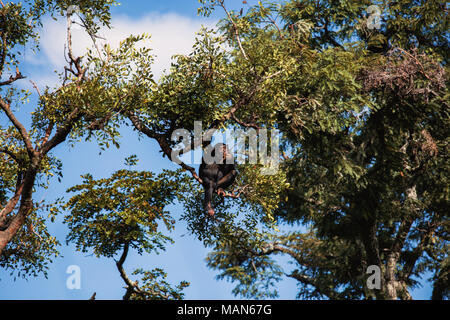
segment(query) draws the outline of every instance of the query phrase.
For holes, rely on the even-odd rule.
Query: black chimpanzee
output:
[[[204,208],[206,212],[210,217],[214,217],[214,209],[212,205],[212,200],[214,192],[216,192],[220,195],[225,195],[225,189],[233,183],[237,174],[233,161],[233,155],[228,150],[227,146],[221,142],[220,144],[216,144],[211,154],[213,161],[206,162],[204,156],[202,159],[202,163],[199,169],[199,176],[202,180],[203,186],[205,190],[204,204]],[[221,153],[216,158],[216,151]]]

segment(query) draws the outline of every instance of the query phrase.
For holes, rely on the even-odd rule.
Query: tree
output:
[[[299,298],[353,299],[366,298],[389,299],[411,299],[410,290],[427,271],[432,274],[433,298],[448,298],[448,173],[448,78],[448,12],[441,1],[414,2],[402,1],[380,3],[383,24],[379,30],[368,30],[364,12],[370,2],[291,1],[282,6],[267,4],[251,8],[244,17],[231,12],[224,28],[230,31],[229,38],[239,35],[240,41],[234,45],[238,56],[254,57],[277,48],[277,53],[296,59],[297,64],[289,64],[276,86],[277,91],[256,113],[269,105],[277,116],[276,123],[285,136],[286,155],[282,167],[289,185],[280,195],[274,214],[279,223],[307,224],[308,231],[286,234],[237,228],[227,235],[221,234],[210,243],[214,249],[209,258],[209,266],[222,271],[220,277],[240,281],[236,291],[250,298],[264,293],[258,287],[279,277],[279,269],[269,260],[270,255],[285,254],[292,258],[297,268],[285,274],[299,281]],[[382,270],[380,290],[371,290],[366,286],[367,268],[373,264]],[[384,38],[383,45],[374,45],[370,40]],[[283,18],[279,26],[273,18],[278,12]],[[215,5],[222,5],[224,1],[211,1],[210,9]],[[275,271],[267,273],[269,263]]]
[[[67,191],[78,193],[65,203],[61,208],[68,211],[64,221],[69,227],[70,231],[67,237],[67,243],[74,242],[78,251],[87,252],[92,248],[94,256],[111,258],[120,253],[120,257],[116,262],[117,269],[126,286],[126,291],[123,300],[136,299],[143,300],[166,299],[182,299],[183,295],[182,290],[190,283],[183,281],[173,289],[165,280],[167,274],[161,269],[146,271],[137,268],[132,275],[141,275],[143,284],[139,285],[137,280],[132,282],[125,270],[124,265],[130,249],[136,249],[140,255],[144,252],[149,254],[154,251],[165,250],[165,244],[173,242],[170,238],[158,231],[158,221],[162,222],[168,230],[173,229],[175,222],[165,207],[176,199],[177,191],[179,183],[173,177],[177,174],[166,171],[156,177],[150,172],[142,172],[126,170],[118,170],[109,178],[96,180],[89,174],[85,175],[83,184],[72,187]],[[126,160],[136,162],[135,157]]]
[[[2,139],[10,147],[1,152],[9,164],[0,167],[5,186],[0,189],[3,223],[0,231],[5,251],[19,228],[16,222],[32,216],[32,190],[38,174],[45,176],[58,171],[59,163],[50,156],[50,150],[66,139],[97,138],[104,147],[116,142],[120,125],[130,123],[138,132],[157,142],[164,156],[178,163],[187,175],[181,175],[177,193],[184,204],[190,231],[213,250],[208,259],[209,266],[221,271],[220,277],[239,281],[234,293],[250,297],[275,297],[275,284],[284,274],[299,281],[298,297],[341,299],[377,298],[382,299],[411,298],[409,291],[427,271],[433,274],[434,298],[448,297],[448,189],[447,131],[448,123],[448,11],[441,1],[386,1],[378,4],[382,21],[380,28],[373,29],[366,11],[370,1],[289,1],[284,4],[265,2],[249,8],[246,13],[229,10],[223,0],[201,0],[200,14],[208,15],[217,8],[223,9],[224,17],[216,30],[201,30],[191,54],[177,56],[169,73],[156,84],[152,79],[150,68],[152,57],[148,48],[136,49],[134,45],[146,37],[129,37],[116,51],[106,47],[89,52],[83,59],[72,55],[70,30],[68,34],[68,66],[62,75],[62,87],[42,94],[34,116],[31,135],[16,121],[7,100],[2,109],[14,125],[3,130]],[[164,202],[141,200],[132,213],[121,207],[122,194],[155,192],[167,190],[162,178],[154,180],[150,174],[120,171],[108,179],[97,181],[87,175],[85,184],[74,189],[83,192],[70,203],[73,213],[66,218],[73,231],[69,237],[82,250],[92,249],[100,255],[111,257],[122,251],[117,267],[127,285],[127,298],[152,297],[154,279],[161,273],[137,271],[149,285],[139,287],[125,275],[123,263],[131,246],[145,250],[149,242],[141,228],[155,223],[154,219],[142,219],[142,211],[150,202],[162,209]],[[262,163],[240,165],[235,190],[215,203],[217,220],[206,219],[201,206],[200,178],[191,164],[174,160],[172,155],[181,145],[171,137],[181,128],[193,136],[196,129],[193,121],[201,121],[205,129],[253,129],[258,133],[272,129],[281,130],[281,170],[270,176],[261,174]],[[88,32],[95,41],[96,19],[108,26],[108,1],[91,3],[87,0],[81,8],[86,17]],[[95,187],[102,187],[104,197],[120,194],[120,202],[110,207],[92,207]],[[378,266],[382,273],[381,290],[371,290],[366,285],[368,266]],[[292,257],[296,267],[289,272],[281,269],[274,258],[278,253]],[[130,181],[146,177],[153,186],[137,190],[125,189]],[[277,223],[308,227],[287,234],[277,231]],[[180,297],[182,286],[164,291],[165,296]],[[44,2],[65,13],[67,3]],[[102,230],[113,221],[116,234],[112,237]],[[205,147],[194,139],[184,152]],[[23,76],[18,72],[3,84],[8,87]],[[91,228],[85,239],[78,231],[84,227]],[[92,211],[103,223],[97,224],[88,213]],[[131,213],[138,220],[126,221]],[[20,198],[20,209],[12,213]]]
[[[3,79],[10,72],[15,70],[8,79],[0,82],[0,106],[3,114],[10,122],[9,127],[0,127],[1,155],[0,177],[3,183],[0,187],[0,254],[2,266],[15,269],[21,262],[25,271],[30,271],[33,264],[42,270],[46,260],[55,253],[56,240],[48,234],[42,220],[35,215],[40,205],[33,200],[34,187],[46,187],[49,183],[44,180],[58,171],[61,165],[51,154],[52,150],[69,136],[88,114],[77,106],[62,105],[64,93],[80,91],[86,79],[86,71],[81,68],[81,60],[73,56],[71,49],[71,41],[69,36],[69,48],[70,70],[77,76],[76,80],[66,78],[64,85],[53,93],[46,92],[41,98],[29,130],[15,114],[15,107],[28,99],[29,93],[25,90],[19,90],[13,85],[26,77],[20,71],[21,55],[20,46],[30,43],[38,47],[38,36],[37,31],[44,13],[49,11],[53,16],[58,12],[65,12],[70,4],[65,1],[27,1],[17,4],[11,2],[1,3],[0,14],[1,34],[0,75]],[[79,4],[86,15],[86,24],[93,29],[99,24],[108,26],[110,18],[108,11],[113,1],[83,1]],[[34,230],[42,231],[45,236],[41,238]],[[50,95],[54,97],[53,104],[49,100]],[[73,72],[72,66],[78,70]],[[20,237],[15,237],[19,233]]]
[[[149,48],[137,49],[136,43],[147,40],[147,35],[129,37],[122,41],[119,47],[113,51],[108,44],[101,48],[96,43],[99,27],[110,27],[110,7],[116,3],[112,0],[98,1],[77,1],[77,9],[82,19],[84,28],[93,40],[93,46],[84,57],[78,57],[73,54],[72,31],[69,24],[67,30],[67,65],[59,75],[62,83],[56,88],[47,88],[43,93],[35,86],[39,97],[28,125],[26,117],[15,110],[30,97],[31,93],[16,86],[17,82],[24,81],[25,77],[20,71],[23,58],[20,47],[30,43],[38,50],[38,31],[44,12],[56,17],[73,10],[72,1],[29,1],[17,4],[10,2],[0,4],[0,36],[1,40],[0,63],[0,75],[2,79],[0,83],[0,105],[3,117],[9,121],[10,125],[0,127],[0,249],[0,265],[22,276],[44,272],[48,264],[58,253],[56,248],[58,241],[47,232],[45,220],[38,212],[48,209],[52,215],[58,208],[54,205],[37,202],[32,196],[37,188],[48,188],[52,175],[61,178],[61,162],[51,154],[57,146],[67,140],[73,143],[80,139],[96,139],[103,149],[112,143],[117,145],[118,129],[121,122],[121,111],[142,104],[140,92],[151,87],[153,83],[150,66],[152,59]]]

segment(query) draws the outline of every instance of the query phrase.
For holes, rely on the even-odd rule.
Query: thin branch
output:
[[[284,36],[278,25],[276,23],[274,19],[269,15],[267,17],[271,23],[272,24],[275,26],[278,31],[279,34],[281,39],[284,39]]]
[[[0,82],[0,86],[3,86],[8,85],[18,80],[26,78],[26,77],[22,75],[18,68],[16,68],[16,75],[14,76],[11,75],[9,79],[5,81]]]
[[[336,47],[341,48],[343,48],[344,47],[340,44],[332,37],[328,28],[329,24],[328,18],[325,18],[325,22],[323,26],[324,32],[324,34],[329,41]]]
[[[129,300],[131,296],[132,293],[143,294],[142,290],[138,287],[138,285],[137,281],[133,282],[128,276],[125,271],[123,267],[123,265],[127,257],[129,249],[129,244],[128,242],[124,244],[123,252],[120,258],[116,263],[117,268],[119,271],[121,277],[127,285],[126,289],[127,289],[126,293],[123,298],[123,300]]]
[[[261,78],[250,88],[250,92],[247,94],[243,94],[239,88],[235,86],[235,90],[238,92],[238,96],[242,96],[238,100],[222,118],[214,121],[208,129],[218,128],[220,124],[221,124],[228,120],[232,119],[235,113],[243,106],[251,102],[255,94],[262,88],[265,81],[275,77],[284,72],[284,70],[280,70]],[[240,122],[235,121],[238,123]]]
[[[129,249],[129,242],[124,244],[123,252],[120,258],[116,263],[118,269],[121,277],[123,279],[127,286],[126,288],[127,290],[122,300],[129,300],[133,293],[141,295],[151,294],[149,295],[159,296],[163,299],[168,299],[170,295],[163,295],[159,293],[151,291],[142,290],[138,285],[138,282],[136,281],[133,282],[128,276],[124,270],[123,265],[127,257]]]
[[[242,126],[248,128],[253,128],[259,131],[262,127],[258,126],[257,124],[253,122],[254,123],[249,123],[242,121],[236,117],[235,113],[233,111],[231,114],[231,118],[237,123]]]
[[[394,50],[398,50],[407,55],[416,62],[416,64],[420,67],[421,71],[421,72],[429,81],[433,82],[433,81],[428,75],[425,71],[425,70],[422,64],[415,56],[399,47],[395,47]]]
[[[96,39],[99,39],[106,40],[106,39],[99,36],[94,33],[91,28],[88,27],[84,19],[80,16],[79,17],[83,24],[82,27],[84,27],[86,31],[90,37],[97,51],[99,57],[103,62],[103,60],[100,49],[99,48],[97,44]]]
[[[51,121],[47,128],[44,136],[41,140],[37,142],[37,145],[42,144],[43,146],[43,144],[47,143],[48,140],[54,127],[54,123],[52,122]],[[30,80],[31,83],[36,90],[40,98],[41,97],[42,97],[41,93],[37,85],[34,81]]]
[[[67,40],[68,52],[68,56],[71,62],[75,60],[73,54],[72,45],[72,41],[71,24],[71,20],[69,19],[67,26]]]
[[[399,278],[405,281],[409,279],[411,275],[415,265],[417,261],[422,255],[425,249],[428,245],[435,230],[437,226],[432,225],[421,237],[420,242],[412,251],[413,254],[411,255],[403,267],[400,273]]]
[[[75,58],[72,47],[72,41],[71,24],[70,19],[67,28],[67,39],[68,55],[70,62],[70,68],[65,67],[65,70],[70,72],[74,74],[77,78],[77,83],[81,82],[81,81],[84,77],[86,70],[84,70],[81,66],[81,57],[79,57]],[[73,71],[72,68],[73,64],[78,72]]]
[[[236,199],[240,197],[243,192],[244,194],[245,190],[251,185],[246,185],[242,187],[239,187],[230,192],[229,193],[224,191],[221,189],[216,191],[217,193],[218,194],[224,197],[234,198]],[[221,190],[223,191],[221,192],[220,190]]]
[[[33,80],[29,80],[30,82],[37,92],[40,98],[41,97],[42,97],[40,90],[37,85]]]
[[[224,0],[219,0],[218,2],[219,4],[223,9],[224,10],[233,26],[234,31],[235,35],[239,48],[245,59],[245,60],[249,60],[247,55],[243,47],[241,42],[239,33],[238,28],[236,24],[230,14],[226,8],[224,4]]]
[[[50,138],[51,133],[53,130],[54,124],[52,121],[48,126],[46,130],[45,134],[41,141],[37,142],[42,145],[43,145],[47,143],[49,138]]]
[[[390,251],[397,253],[400,253],[404,245],[404,243],[406,239],[412,225],[414,221],[414,217],[409,217],[411,218],[405,219],[401,222],[401,224],[397,233],[397,235],[391,247]]]
[[[43,241],[42,237],[36,232],[34,227],[32,223],[30,226],[30,228],[31,232],[37,236],[38,237],[40,241],[38,241],[39,243],[39,247],[40,245]]]
[[[331,300],[335,300],[339,299],[339,293],[334,290],[331,288],[323,288],[317,280],[313,278],[301,274],[297,271],[295,271],[290,274],[286,275],[297,280],[307,285],[312,285],[316,290],[319,294],[326,296]]]
[[[168,158],[172,160],[172,149],[167,141],[165,136],[154,132],[147,127],[135,114],[130,112],[127,116],[130,120],[136,129],[146,135],[150,138],[155,139],[159,144],[162,151]],[[190,172],[193,177],[200,183],[202,183],[202,179],[197,175],[195,168],[191,167],[180,160],[178,163],[182,168]]]
[[[0,149],[0,153],[3,153],[7,155],[11,158],[18,164],[20,165],[20,163],[16,155],[11,151],[7,149]]]

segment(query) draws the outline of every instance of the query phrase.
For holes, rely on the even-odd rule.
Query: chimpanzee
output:
[[[220,195],[225,195],[225,189],[233,183],[237,174],[233,161],[233,155],[228,150],[227,145],[220,143],[215,145],[215,146],[211,153],[213,160],[209,162],[205,161],[205,157],[202,158],[202,163],[199,169],[199,176],[202,180],[202,183],[205,190],[204,205],[205,212],[211,217],[213,217],[215,212],[212,203],[213,194],[216,192]],[[216,157],[216,151],[221,153]]]

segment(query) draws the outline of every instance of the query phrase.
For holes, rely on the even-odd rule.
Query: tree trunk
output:
[[[39,161],[39,159],[33,159],[32,164],[24,178],[23,188],[21,196],[21,200],[19,209],[17,213],[11,220],[9,224],[6,229],[0,232],[0,257],[9,242],[10,242],[24,224],[26,218],[33,208],[33,203],[32,199],[33,189],[37,173],[37,169]]]
[[[399,298],[408,300],[412,299],[409,293],[405,282],[397,279],[397,264],[403,247],[417,212],[418,208],[414,208],[410,215],[410,216],[405,217],[400,226],[395,240],[387,255],[386,263],[385,280],[383,289],[386,299],[392,300],[396,300]],[[406,200],[411,200],[416,201],[417,199],[416,185],[413,185],[405,190],[405,194]]]
[[[395,252],[390,252],[388,255],[386,266],[385,283],[385,288],[386,299],[391,300],[397,300],[398,296],[397,295],[398,282],[395,275],[396,273],[396,266],[399,254]]]

